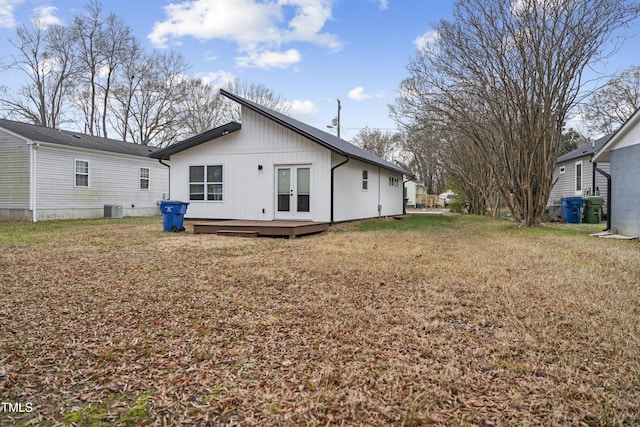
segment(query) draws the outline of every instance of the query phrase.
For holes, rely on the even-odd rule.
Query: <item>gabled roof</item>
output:
[[[0,127],[33,142],[48,143],[77,148],[108,152],[113,153],[146,157],[158,149],[154,147],[93,136],[80,133],[46,127],[3,119],[0,119]]]
[[[597,162],[606,162],[610,161],[610,151],[615,148],[618,143],[637,123],[640,119],[640,109],[637,109],[633,115],[615,132],[609,140],[593,157],[592,161]]]
[[[283,114],[220,89],[220,94],[261,115],[334,152],[340,155],[362,161],[373,165],[378,166],[412,177],[413,173],[382,159],[377,156],[331,134],[320,130]],[[241,125],[234,122],[225,125],[167,147],[153,154],[152,157],[168,160],[171,155],[240,129]]]
[[[556,163],[561,163],[576,159],[583,157],[588,157],[590,158],[607,143],[614,134],[612,133],[592,142],[584,144],[576,149],[564,154],[559,156]]]
[[[175,154],[184,150],[188,149],[219,137],[223,136],[241,129],[241,125],[235,122],[231,122],[227,124],[213,129],[174,144],[168,146],[152,154],[151,157],[163,160],[169,160],[171,155]]]
[[[230,99],[233,100],[267,118],[276,122],[298,134],[311,140],[337,154],[378,166],[412,177],[413,173],[399,166],[385,160],[375,155],[329,133],[318,129],[290,117],[286,115],[253,102],[245,99],[221,89],[220,93]]]

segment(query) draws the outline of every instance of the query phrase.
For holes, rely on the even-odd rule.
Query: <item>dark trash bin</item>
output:
[[[163,232],[178,232],[186,230],[183,225],[184,217],[189,203],[178,201],[165,200],[161,202],[160,208],[163,215]]]
[[[599,196],[591,196],[583,198],[583,215],[582,217],[583,223],[597,224],[602,222],[602,209],[604,202],[603,197]]]
[[[563,210],[564,221],[567,223],[572,223],[579,224],[581,219],[582,197],[569,197],[561,199]]]

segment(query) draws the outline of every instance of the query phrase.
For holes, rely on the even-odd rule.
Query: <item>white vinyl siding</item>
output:
[[[26,141],[0,129],[0,209],[14,209],[29,210],[30,183],[30,152],[31,148]]]
[[[141,157],[122,155],[85,150],[79,155],[78,151],[62,147],[41,144],[37,152],[36,178],[38,219],[102,217],[104,205],[122,205],[124,216],[159,214],[158,202],[162,199],[163,193],[168,193],[168,168],[152,158],[148,160],[149,176],[149,191],[140,191],[140,171]],[[80,188],[75,186],[75,161],[81,159],[89,163],[89,188]]]
[[[552,190],[549,198],[548,205],[556,204],[560,204],[562,198],[585,194],[600,194],[605,200],[604,208],[606,212],[607,190],[607,180],[603,175],[594,170],[594,166],[591,162],[588,157],[583,157],[581,162],[582,166],[581,176],[582,176],[581,182],[582,190],[576,195],[576,160],[567,161],[556,166],[554,177],[555,184]],[[610,167],[608,162],[597,163],[598,168],[608,172]],[[595,189],[593,181],[594,173],[595,175]],[[564,174],[560,171],[564,169]]]

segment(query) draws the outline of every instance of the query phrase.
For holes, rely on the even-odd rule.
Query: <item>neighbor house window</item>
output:
[[[75,187],[89,187],[89,162],[82,160],[75,160]]]
[[[189,178],[190,194],[190,200],[198,200],[219,201],[223,200],[223,165],[208,165],[206,166],[190,166]]]
[[[363,170],[362,173],[362,190],[368,190],[368,172],[367,170]]]
[[[149,189],[150,169],[145,167],[141,167],[139,173],[139,189],[143,190],[147,190]]]
[[[575,190],[576,194],[580,194],[582,191],[582,162],[581,161],[575,163]]]

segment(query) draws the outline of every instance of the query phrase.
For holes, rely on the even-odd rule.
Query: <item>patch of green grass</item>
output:
[[[363,221],[358,227],[356,231],[378,231],[382,230],[399,231],[406,231],[423,229],[428,228],[444,228],[449,227],[458,220],[459,217],[444,215],[416,214],[400,217],[404,219],[386,218]]]
[[[94,232],[93,227],[97,226],[116,225],[133,225],[154,222],[161,224],[161,219],[157,216],[153,217],[127,217],[120,219],[101,218],[93,219],[55,220],[35,222],[28,222],[6,221],[0,222],[0,246],[23,245],[29,245],[56,242],[68,237],[72,233],[78,234],[88,227]]]
[[[93,403],[89,403],[80,407],[75,407],[71,410],[63,413],[63,421],[65,425],[88,426],[99,426],[106,425],[108,421],[109,410],[113,407],[115,403],[120,402],[130,405],[130,408],[114,422],[114,425],[123,426],[145,425],[149,422],[148,403],[148,399],[151,394],[151,390],[147,390],[141,394],[132,402],[130,398],[125,395],[120,395],[114,396],[99,404]]]

